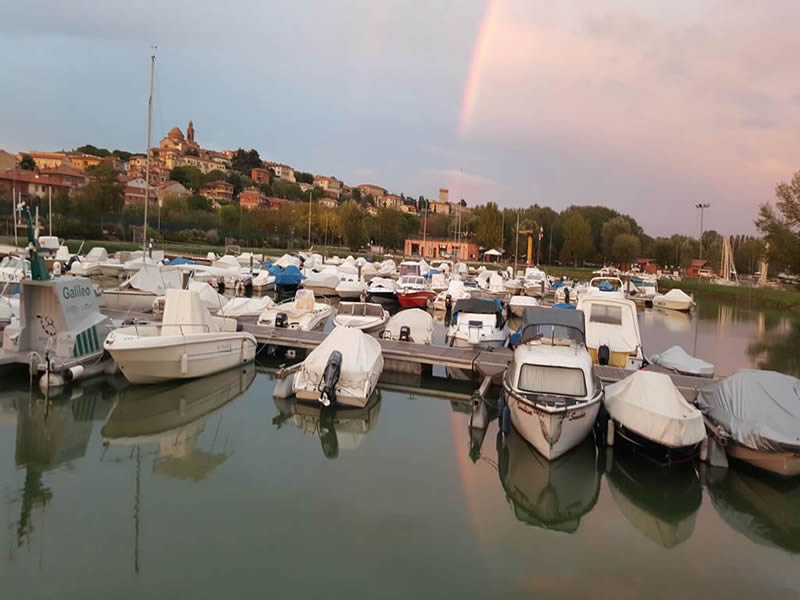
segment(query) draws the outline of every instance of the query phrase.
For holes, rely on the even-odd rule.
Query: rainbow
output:
[[[480,87],[481,75],[487,61],[488,50],[497,33],[498,7],[500,0],[488,0],[479,31],[464,92],[459,122],[459,130],[463,135],[467,130],[472,118]]]

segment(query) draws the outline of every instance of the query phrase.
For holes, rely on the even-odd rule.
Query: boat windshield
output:
[[[410,275],[420,275],[420,265],[417,263],[401,263],[399,270],[399,276]]]
[[[595,323],[602,323],[614,325],[622,325],[622,307],[618,306],[599,304],[592,304],[591,307],[589,321]]]
[[[576,328],[562,325],[541,324],[537,325],[529,325],[525,326],[524,341],[546,340],[563,341],[571,343],[584,344],[584,337],[582,332]]]
[[[381,306],[368,303],[342,303],[339,307],[339,315],[362,316],[373,316],[378,317],[383,314],[383,310]]]
[[[586,384],[583,371],[578,368],[540,365],[534,364],[523,364],[520,369],[517,385],[518,389],[523,392],[546,395],[581,397],[586,395]]]

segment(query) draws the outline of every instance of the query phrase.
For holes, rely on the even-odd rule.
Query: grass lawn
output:
[[[727,286],[693,280],[682,280],[684,281],[658,280],[659,290],[666,290],[678,288],[688,293],[693,293],[698,297],[705,296],[736,303],[745,303],[761,308],[768,308],[800,312],[800,292],[796,291],[767,288],[762,288],[742,286]]]

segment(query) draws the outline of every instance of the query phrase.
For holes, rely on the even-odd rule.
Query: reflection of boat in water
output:
[[[549,461],[534,449],[516,430],[512,428],[499,452],[499,473],[501,482],[516,518],[522,522],[547,529],[571,533],[576,532],[582,517],[592,510],[598,499],[601,478],[597,465],[595,445],[591,439],[586,439],[570,452],[555,460]]]
[[[607,475],[607,479],[611,495],[621,512],[635,528],[658,545],[667,548],[676,546],[688,539],[694,531],[696,516],[702,501],[702,491],[698,475],[693,465],[687,463],[674,465],[667,468],[658,468],[651,462],[631,454],[619,453],[613,456],[613,463]]]
[[[312,404],[278,399],[274,400],[280,414],[274,418],[272,423],[281,428],[282,423],[291,419],[295,426],[306,434],[319,436],[324,456],[331,459],[337,458],[340,450],[353,450],[359,447],[366,435],[377,425],[381,402],[381,392],[377,389],[364,407],[354,407],[333,405],[326,407],[320,404]]]
[[[723,473],[714,471],[709,475],[707,489],[713,505],[720,516],[728,525],[754,542],[762,545],[775,547],[793,553],[800,553],[800,482],[793,480],[780,480],[768,474],[744,465],[742,468],[730,469]]]
[[[111,416],[102,429],[104,442],[111,445],[138,445],[152,443],[159,443],[159,456],[154,461],[154,470],[166,476],[197,481],[204,478],[211,470],[227,458],[226,454],[215,454],[193,448],[204,428],[207,419],[247,391],[255,377],[255,363],[250,363],[243,366],[200,379],[191,380],[180,384],[161,384],[154,386],[133,386],[122,394]]]

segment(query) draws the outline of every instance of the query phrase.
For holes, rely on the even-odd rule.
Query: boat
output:
[[[361,299],[362,295],[366,296],[367,290],[367,284],[363,281],[359,279],[357,275],[344,275],[342,279],[335,289],[336,294],[343,299]]]
[[[702,503],[702,488],[694,463],[673,464],[668,468],[658,468],[642,457],[629,453],[618,453],[607,460],[606,479],[611,498],[627,521],[641,534],[662,548],[674,548],[689,539],[695,529],[697,515]]]
[[[20,311],[20,302],[19,297],[11,297],[3,295],[0,295],[0,330],[1,330],[11,323],[13,319],[19,315]]]
[[[297,290],[294,298],[267,308],[258,316],[257,324],[275,327],[284,327],[306,331],[321,329],[333,313],[333,308],[328,304],[321,302],[317,302],[312,291],[308,290]]]
[[[427,307],[429,303],[432,303],[436,295],[430,288],[423,276],[409,275],[402,275],[397,282],[396,292],[397,300],[401,307],[406,308],[420,308]]]
[[[305,278],[299,285],[304,289],[311,290],[317,296],[337,296],[337,287],[340,283],[340,279],[335,270],[333,271],[311,271],[307,270],[305,273]]]
[[[578,298],[578,293],[574,287],[566,284],[563,284],[555,288],[554,293],[554,299],[556,303],[576,303]]]
[[[553,461],[548,461],[538,452],[513,428],[503,439],[498,454],[498,474],[507,499],[517,520],[527,525],[564,533],[574,533],[579,527],[582,518],[594,508],[599,496],[601,476],[597,461],[596,447],[588,437],[571,452]]]
[[[524,294],[530,296],[538,297],[540,298],[544,296],[547,283],[547,277],[545,273],[536,267],[529,267],[525,269],[523,281],[523,286]]]
[[[691,376],[713,378],[715,369],[714,365],[698,358],[691,356],[680,346],[675,345],[661,353],[650,356],[650,362],[661,367],[677,373]]]
[[[582,442],[592,430],[604,396],[603,384],[593,374],[591,357],[584,344],[585,333],[584,314],[580,311],[562,311],[539,307],[527,309],[524,314],[520,345],[514,350],[514,358],[503,378],[503,400],[499,410],[502,430],[506,433],[510,431],[509,418],[514,427],[548,460],[555,460]]]
[[[396,288],[396,284],[393,280],[382,277],[373,277],[368,284],[367,291],[368,298],[372,301],[390,305],[397,303]]]
[[[207,376],[254,360],[257,343],[255,337],[250,333],[237,331],[237,320],[221,317],[212,317],[197,293],[187,290],[167,289],[162,324],[138,324],[118,329],[109,334],[102,347],[109,352],[128,381],[135,384],[144,383],[153,383]]]
[[[800,379],[772,371],[744,369],[699,392],[696,403],[705,418],[711,440],[722,445],[728,457],[740,460],[780,476],[789,477],[800,475]]]
[[[85,257],[75,259],[70,266],[69,272],[74,275],[89,277],[101,275],[101,265],[109,260],[108,254],[105,247],[92,247]]]
[[[446,290],[437,294],[434,300],[433,307],[435,311],[443,311],[447,309],[448,296],[452,307],[457,301],[470,298],[471,294],[466,290],[463,281],[454,279],[450,281]]]
[[[517,295],[511,297],[508,304],[513,315],[517,317],[522,318],[525,308],[536,307],[539,305],[537,299],[531,296],[523,296]]]
[[[183,272],[177,267],[163,267],[152,265],[147,265],[139,270],[130,278],[115,288],[106,288],[101,290],[102,301],[106,308],[144,313],[152,310],[154,300],[160,296],[164,296],[168,289],[183,289]]]
[[[586,314],[586,346],[590,353],[594,364],[607,365],[635,371],[645,365],[636,307],[633,302],[613,293],[586,293],[578,299],[577,310]]]
[[[510,333],[501,304],[498,300],[482,298],[461,299],[454,305],[452,320],[447,332],[446,341],[450,346],[470,346],[482,348],[496,348],[504,345]]]
[[[339,302],[337,315],[333,319],[336,326],[349,327],[359,329],[369,334],[379,334],[383,332],[389,319],[389,314],[379,303],[355,302]]]
[[[402,261],[399,266],[398,273],[400,277],[407,276],[424,276],[426,272],[423,272],[421,261]]]
[[[202,281],[189,281],[187,289],[198,294],[203,305],[208,309],[211,314],[218,314],[218,311],[229,301],[226,297],[220,294],[210,285],[206,282]],[[152,307],[153,319],[160,319],[163,314],[166,296],[158,296],[153,300]]]
[[[266,310],[276,306],[275,302],[270,298],[265,296],[252,298],[240,297],[235,297],[230,299],[221,307],[217,313],[220,316],[239,319],[242,318],[251,318],[256,319]]]
[[[275,276],[269,272],[268,267],[260,270],[256,276],[251,281],[253,290],[260,293],[271,291],[275,289]]]
[[[690,311],[695,306],[694,299],[681,290],[676,288],[669,291],[665,294],[658,294],[652,297],[652,303],[654,307],[684,312]]]
[[[370,262],[367,262],[361,266],[360,274],[361,278],[364,282],[368,282],[374,277],[378,276],[378,271],[374,264]]]
[[[31,274],[31,264],[28,259],[16,256],[5,256],[0,263],[0,284],[9,283],[17,283],[25,279],[30,278]]]
[[[380,343],[374,338],[357,329],[337,326],[328,335],[322,343],[310,352],[295,375],[292,384],[292,389],[298,400],[318,401],[324,405],[332,404],[362,407],[366,406],[376,387],[383,368],[383,359]]]
[[[280,266],[277,262],[270,267],[268,271],[270,275],[274,276],[274,285],[278,293],[285,294],[295,292],[300,284],[305,278],[297,267],[290,264],[285,267]]]
[[[601,433],[607,432],[606,443],[610,446],[619,443],[638,453],[662,463],[682,462],[694,458],[699,452],[701,443],[707,438],[702,414],[688,402],[674,385],[669,375],[646,370],[640,370],[619,381],[607,386],[605,390],[604,405],[607,421],[605,431],[602,426],[604,419],[599,420]]]
[[[434,329],[434,319],[427,311],[415,308],[401,311],[392,317],[388,322],[383,335],[384,339],[400,341],[409,341],[418,344],[432,344]]]

